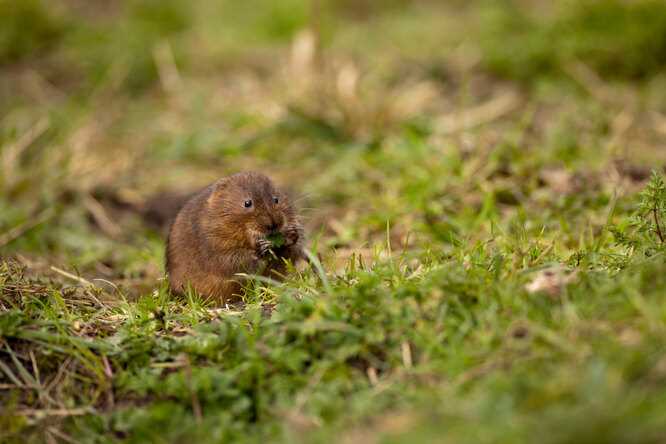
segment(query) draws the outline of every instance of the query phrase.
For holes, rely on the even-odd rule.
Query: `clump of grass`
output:
[[[575,63],[585,63],[603,77],[619,79],[639,79],[648,78],[662,71],[666,65],[666,5],[658,0],[642,0],[633,2],[588,0],[556,5],[561,7],[555,18],[537,17],[529,14],[523,7],[514,2],[503,2],[491,9],[494,13],[488,15],[489,19],[484,24],[487,34],[483,41],[484,63],[496,74],[522,81],[533,81],[544,77],[563,76]]]
[[[545,424],[564,440],[569,434],[556,430],[601,430],[610,442],[618,436],[649,438],[663,433],[663,368],[657,350],[664,346],[658,314],[666,284],[663,258],[631,258],[626,269],[617,274],[602,267],[580,271],[578,277],[549,298],[524,290],[528,275],[511,244],[525,242],[520,232],[502,234],[492,243],[459,246],[451,256],[427,253],[397,256],[389,249],[370,266],[354,256],[338,276],[320,270],[303,272],[275,289],[278,304],[267,317],[261,305],[263,286],[256,286],[243,312],[207,311],[195,297],[186,302],[169,297],[163,287],[133,303],[111,303],[88,283],[84,292],[29,282],[15,265],[4,263],[0,269],[2,355],[3,413],[6,437],[59,434],[84,440],[96,438],[137,442],[159,438],[174,441],[215,436],[222,440],[264,439],[288,442],[290,434],[308,429],[312,439],[332,440],[336,424],[352,432],[370,418],[380,418],[373,433],[384,434],[400,442],[426,441],[435,434],[460,442],[478,442],[479,433],[499,439],[521,439]],[[402,410],[413,411],[401,430],[382,425],[381,418]],[[534,265],[545,265],[545,247],[534,246]],[[579,417],[595,418],[582,424]]]

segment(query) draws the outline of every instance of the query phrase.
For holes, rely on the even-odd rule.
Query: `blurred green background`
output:
[[[11,442],[223,442],[227,441],[344,442],[527,442],[664,442],[666,320],[664,246],[649,215],[666,213],[666,197],[657,180],[666,165],[666,2],[659,0],[448,0],[308,0],[190,1],[168,0],[0,0],[0,431],[0,440]],[[247,169],[263,171],[293,194],[307,227],[308,247],[320,256],[324,270],[302,269],[284,284],[248,290],[246,311],[217,311],[193,295],[185,301],[167,295],[163,279],[164,219],[179,198],[224,175]],[[544,269],[567,270],[552,283],[543,286]],[[277,302],[273,318],[260,314]]]

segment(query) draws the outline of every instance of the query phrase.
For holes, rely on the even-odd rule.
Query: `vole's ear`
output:
[[[230,182],[228,178],[221,178],[213,184],[215,192],[216,191],[223,190],[227,188],[228,188],[229,182]]]
[[[218,201],[223,192],[229,187],[229,180],[226,178],[222,178],[210,185],[211,191],[207,200],[208,205],[211,206]]]

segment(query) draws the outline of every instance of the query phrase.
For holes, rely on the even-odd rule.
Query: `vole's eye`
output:
[[[273,200],[274,204],[278,204],[279,202],[279,201],[278,197],[274,197]]]
[[[252,207],[253,203],[252,200],[245,200],[244,202],[244,206],[245,208],[249,208]]]

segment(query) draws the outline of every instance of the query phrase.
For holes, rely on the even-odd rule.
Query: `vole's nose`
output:
[[[261,220],[262,226],[266,233],[275,233],[279,231],[282,225],[283,221],[279,215],[268,214]]]

